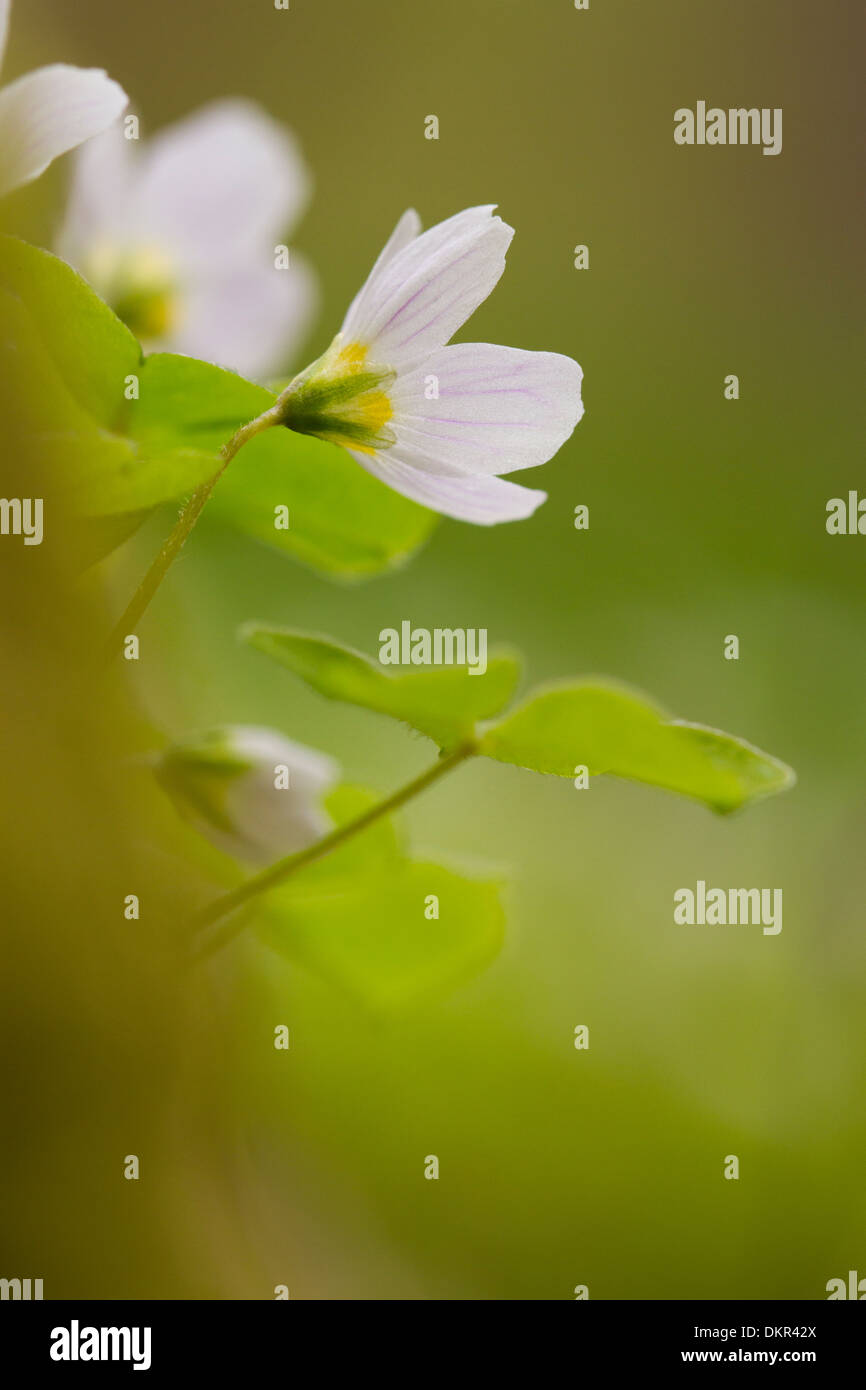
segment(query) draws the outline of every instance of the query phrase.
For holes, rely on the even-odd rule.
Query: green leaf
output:
[[[139,399],[130,403],[129,431],[138,439],[154,445],[185,446],[216,455],[221,447],[240,426],[270,407],[276,399],[269,390],[246,380],[235,373],[200,360],[170,353],[155,353],[147,357],[143,369]]]
[[[392,816],[383,816],[323,858],[308,865],[291,880],[293,897],[324,893],[332,894],[354,889],[375,877],[388,877],[405,859],[405,844],[398,820]],[[353,821],[379,803],[381,796],[369,789],[344,782],[332,790],[324,801],[324,808],[337,826]]]
[[[277,428],[257,436],[238,454],[216,489],[208,512],[261,542],[282,551],[335,579],[358,580],[401,567],[428,537],[440,520],[435,514],[400,496],[361,468],[346,451],[334,445]],[[288,506],[290,521],[289,530],[275,529],[275,507]]]
[[[260,936],[277,951],[351,994],[376,1011],[405,1007],[420,997],[456,987],[488,964],[499,951],[505,930],[499,883],[472,879],[436,863],[402,861],[386,876],[379,875],[343,893],[298,894],[290,883],[268,895],[255,920]],[[424,907],[431,895],[439,898],[438,919],[427,920]]]
[[[124,414],[124,377],[138,372],[142,356],[140,346],[131,332],[72,267],[50,253],[7,235],[0,237],[0,283],[24,303],[47,352],[70,395],[96,423],[113,429]]]
[[[484,734],[479,751],[486,756],[540,772],[573,777],[577,767],[584,764],[592,775],[605,773],[654,785],[696,798],[722,814],[792,786],[796,776],[789,767],[738,738],[695,724],[671,720],[645,697],[625,687],[587,680],[541,689]]]
[[[335,578],[358,579],[401,565],[428,536],[438,520],[435,514],[398,495],[363,470],[342,448],[275,426],[255,438],[240,451],[219,481],[206,514]],[[129,426],[134,437],[153,448],[212,450],[215,472],[220,448],[240,426],[272,406],[275,394],[223,369],[193,359],[167,354],[149,356],[142,373],[140,399],[134,403]],[[289,529],[275,527],[276,508],[288,508]]]
[[[37,256],[34,275],[21,273],[22,282],[35,287],[36,317],[29,301],[0,287],[1,347],[3,362],[5,432],[49,491],[49,500],[76,517],[123,517],[117,528],[101,528],[102,543],[129,533],[153,507],[197,486],[215,471],[211,454],[139,443],[103,427],[97,415],[109,413],[107,397],[99,400],[91,370],[95,356],[80,370],[75,345],[85,354],[93,339],[93,353],[108,344],[107,373],[114,382],[112,409],[116,416],[123,397],[125,361],[110,367],[111,350],[124,351],[126,329],[116,342],[112,330],[113,316],[71,269],[45,253],[25,248]],[[46,338],[43,298],[47,290],[38,277],[44,268],[49,267],[48,283],[58,287],[57,314],[65,326],[66,316],[81,313],[83,327],[80,342],[63,329],[59,347]],[[106,311],[108,322],[93,308],[92,300]],[[73,289],[69,302],[63,299],[63,288]],[[0,272],[5,267],[0,237]]]
[[[514,653],[504,651],[491,653],[484,674],[473,675],[464,667],[446,666],[400,671],[382,665],[366,655],[330,639],[293,630],[252,623],[241,628],[242,639],[277,660],[326,697],[357,705],[406,722],[445,749],[472,735],[476,722],[497,712],[510,700],[520,675],[520,661]]]
[[[319,861],[308,864],[283,884],[242,907],[243,922],[279,953],[353,995],[371,1009],[391,1009],[457,985],[487,964],[500,948],[505,931],[500,881],[466,875],[454,868],[409,859],[395,818],[382,817]],[[324,803],[336,826],[352,822],[381,799],[365,788],[343,783],[332,791]],[[194,836],[218,861],[209,871],[228,888],[243,879],[238,865]],[[438,899],[438,918],[425,916],[431,894]]]

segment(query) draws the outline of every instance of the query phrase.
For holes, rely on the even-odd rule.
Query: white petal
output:
[[[266,245],[272,253],[306,205],[311,187],[306,168],[292,135],[250,101],[232,100],[213,103],[151,138],[143,153],[131,214],[140,240],[151,240],[181,254],[189,265],[233,261]]]
[[[306,264],[293,255],[290,269],[279,270],[261,262],[220,274],[201,274],[187,289],[181,301],[181,320],[166,345],[175,351],[212,361],[253,378],[274,377],[286,368],[312,321],[317,296],[315,278]]]
[[[422,235],[420,231],[420,219],[413,208],[403,214],[376,262],[356,301],[363,295],[373,303],[382,296],[383,271],[394,261],[396,254],[406,252],[411,247],[414,255],[404,257],[401,263],[401,277],[411,273],[453,239],[474,232],[481,234],[489,227],[495,206],[491,204],[466,209],[431,227]],[[347,314],[344,330],[349,322]]]
[[[439,349],[412,372],[400,375],[390,393],[394,414],[395,451],[410,465],[446,475],[501,474],[546,463],[568,438],[583,414],[580,365],[564,355],[483,344],[462,344]],[[435,381],[439,399],[426,399]]]
[[[159,779],[180,810],[208,840],[232,856],[253,863],[266,863],[311,844],[332,828],[332,822],[320,803],[323,795],[339,778],[339,765],[321,753],[295,743],[273,729],[245,726],[226,726],[169,749],[157,762]],[[275,776],[278,767],[288,768],[288,786],[276,785]]]
[[[359,451],[349,451],[364,468],[399,493],[441,514],[480,525],[489,525],[528,518],[546,499],[546,492],[521,487],[494,477],[477,476],[460,478],[436,476],[412,467],[397,459],[390,450],[381,454],[367,455]]]
[[[322,794],[338,780],[339,768],[335,762],[317,751],[295,743],[271,729],[242,726],[231,729],[233,748],[254,762],[252,770],[229,783],[226,807],[238,833],[221,846],[252,863],[269,863],[286,854],[305,849],[332,828],[332,822],[319,804]],[[289,771],[289,788],[275,788],[275,767],[285,765]],[[218,833],[210,835],[216,844]]]
[[[137,142],[125,139],[122,122],[115,122],[106,131],[83,144],[74,155],[74,168],[65,218],[57,239],[57,253],[80,267],[95,247],[105,243],[124,242],[127,238],[128,217]]]
[[[339,765],[334,759],[310,747],[294,742],[277,730],[263,726],[234,725],[228,727],[227,731],[233,750],[255,762],[264,764],[285,763],[290,769],[292,790],[307,796],[319,796],[338,780],[340,773]]]
[[[58,64],[29,73],[0,91],[0,194],[36,178],[55,158],[104,130],[127,106],[127,97],[121,87],[100,70],[79,68]]]
[[[380,271],[375,270],[353,304],[342,327],[345,339],[368,344],[371,360],[407,370],[431,351],[444,345],[491,292],[504,270],[506,252],[514,230],[493,214],[493,206],[469,209],[428,230],[391,256]]]
[[[365,284],[356,296],[349,308],[344,320],[344,327],[352,319],[362,295],[366,294],[373,283],[377,281],[382,271],[398,252],[417,238],[421,230],[421,220],[416,210],[410,208],[403,213],[395,228],[378,257]]]
[[[11,0],[0,0],[0,67],[2,67],[2,63],[5,52],[8,30],[9,17],[11,5]]]

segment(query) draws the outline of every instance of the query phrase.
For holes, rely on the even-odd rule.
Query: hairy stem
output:
[[[280,413],[276,405],[258,417],[241,427],[221,449],[219,467],[212,477],[198,487],[182,508],[177,521],[114,628],[108,646],[108,655],[114,655],[123,639],[133,632],[196,523],[223,472],[242,446],[263,430],[281,423]]]
[[[414,798],[461,763],[476,753],[477,745],[469,740],[441,757],[438,762],[414,779],[352,821],[336,828],[307,849],[291,854],[217,899],[197,915],[192,924],[193,930],[198,932],[220,921],[258,896],[283,883],[302,868],[322,858],[374,823]],[[193,949],[193,958],[199,960],[211,955],[230,941],[245,926],[246,918],[242,916],[226,922],[201,945]]]

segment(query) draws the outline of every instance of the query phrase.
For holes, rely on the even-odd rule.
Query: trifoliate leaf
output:
[[[540,689],[498,723],[486,730],[479,751],[489,757],[540,772],[572,777],[581,765],[592,775],[605,773],[658,786],[701,800],[718,812],[730,812],[751,801],[782,791],[793,784],[795,777],[790,767],[738,738],[698,725],[669,719],[645,697],[623,686],[587,680]]]
[[[362,706],[405,722],[447,749],[472,734],[477,721],[492,716],[510,700],[520,675],[520,661],[512,652],[491,652],[484,674],[471,674],[467,667],[442,666],[405,670],[382,665],[377,661],[332,639],[251,622],[240,630],[244,640],[284,665],[326,697]]]
[[[343,892],[357,889],[362,883],[387,878],[404,859],[405,848],[399,822],[393,815],[376,819],[367,829],[353,836],[322,859],[311,863],[291,880],[292,892],[295,897]],[[353,821],[377,805],[383,798],[372,790],[344,782],[332,790],[324,799],[324,808],[337,826]]]
[[[396,819],[382,816],[322,859],[305,865],[285,882],[246,904],[239,915],[243,929],[252,929],[279,953],[340,987],[373,1010],[400,1008],[423,996],[456,986],[486,965],[498,951],[505,933],[500,881],[467,875],[451,867],[408,859]],[[382,799],[365,788],[343,783],[330,793],[323,804],[337,827],[350,824]],[[229,868],[232,885],[239,880],[237,866],[220,853],[216,859]]]
[[[436,863],[402,861],[389,871],[342,893],[298,894],[290,883],[268,895],[252,920],[262,938],[274,949],[351,994],[372,1009],[387,1010],[409,1005],[418,998],[458,986],[488,964],[500,949],[504,932],[504,916],[498,883],[470,878]]]

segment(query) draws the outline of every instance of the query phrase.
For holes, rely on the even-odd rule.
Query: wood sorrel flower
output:
[[[419,215],[412,209],[403,215],[346,316],[341,330],[325,354],[292,381],[278,401],[286,427],[343,445],[363,467],[397,491],[440,513],[484,525],[526,518],[546,499],[546,493],[519,487],[496,476],[545,463],[569,437],[582,414],[580,366],[568,356],[482,344],[444,345],[492,290],[502,273],[513,229],[493,214],[493,205],[467,209],[420,235]]]
[[[122,88],[101,70],[54,64],[24,75],[0,91],[0,196],[38,177],[54,159],[104,130],[118,117],[127,105],[128,99]],[[0,0],[0,64],[4,55],[11,4],[11,0]]]
[[[68,213],[58,241],[58,252],[78,267],[149,350],[167,349],[206,359],[253,377],[279,372],[308,325],[314,302],[314,280],[309,268],[293,254],[284,265],[283,239],[306,205],[310,186],[306,168],[290,133],[249,101],[231,100],[212,103],[148,140],[140,150],[118,125],[79,152]]]
[[[210,842],[233,857],[253,864],[265,864],[311,845],[333,826],[320,804],[323,794],[338,780],[338,765],[325,755],[295,743],[272,729],[244,726],[226,726],[172,746],[157,758],[155,774],[183,816]]]

